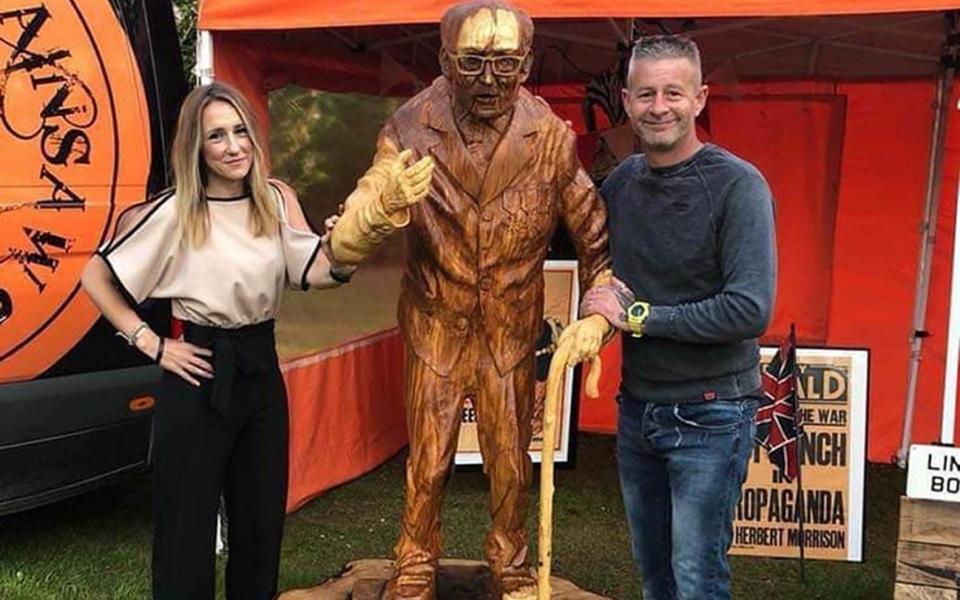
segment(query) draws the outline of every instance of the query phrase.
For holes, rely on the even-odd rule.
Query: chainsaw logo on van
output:
[[[149,161],[149,124],[139,75],[128,41],[107,1],[83,3],[83,12],[73,0],[36,0],[19,8],[0,10],[0,152],[5,167],[0,172],[0,382],[37,376],[76,344],[97,318],[92,305],[80,289],[79,277],[90,255],[107,237],[122,207],[144,197]]]

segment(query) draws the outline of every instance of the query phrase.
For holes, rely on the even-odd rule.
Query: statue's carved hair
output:
[[[490,10],[495,17],[497,10],[504,10],[513,13],[516,17],[520,28],[521,40],[521,50],[525,52],[532,46],[534,31],[534,23],[527,13],[510,3],[503,0],[472,0],[467,2],[454,5],[445,12],[440,23],[442,45],[448,51],[452,52],[456,49],[457,41],[463,23],[471,16],[483,9]]]

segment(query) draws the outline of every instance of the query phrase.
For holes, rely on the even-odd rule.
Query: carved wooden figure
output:
[[[434,598],[437,561],[441,553],[440,508],[457,444],[462,400],[468,394],[476,399],[480,447],[490,484],[491,528],[484,547],[498,593],[507,598],[535,598],[537,585],[529,567],[525,524],[532,467],[528,454],[534,393],[534,350],[543,316],[543,264],[553,232],[562,220],[578,251],[581,286],[587,288],[610,276],[605,208],[576,156],[574,132],[541,100],[521,87],[530,70],[533,23],[524,12],[497,0],[480,0],[451,7],[441,20],[441,77],[399,109],[382,130],[374,164],[349,200],[331,238],[337,260],[360,263],[396,228],[406,229],[407,258],[397,316],[407,344],[406,405],[410,445],[406,482],[406,498],[395,573],[383,595],[388,598]],[[595,318],[574,323],[568,337],[575,342],[573,361],[595,355],[608,328],[605,320]],[[404,170],[408,173],[393,187],[384,173]]]

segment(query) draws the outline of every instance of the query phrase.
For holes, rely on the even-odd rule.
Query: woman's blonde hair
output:
[[[250,213],[250,228],[255,237],[275,234],[279,219],[276,199],[269,189],[264,157],[256,116],[249,104],[238,90],[222,82],[196,87],[187,96],[181,106],[171,152],[178,217],[182,239],[191,245],[198,246],[204,243],[209,233],[209,211],[205,190],[207,171],[201,153],[203,140],[202,119],[203,110],[213,101],[222,101],[231,105],[238,113],[246,128],[253,149],[251,166],[245,182],[252,199],[252,209]]]

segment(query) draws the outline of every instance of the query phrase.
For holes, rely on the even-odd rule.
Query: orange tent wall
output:
[[[778,98],[843,99],[845,112],[836,141],[840,164],[834,220],[825,226],[832,228],[829,280],[793,287],[803,293],[782,294],[797,277],[810,277],[811,268],[793,267],[793,272],[781,270],[778,318],[767,338],[773,341],[785,333],[786,317],[802,319],[822,309],[825,318],[807,330],[815,342],[828,346],[867,348],[870,354],[868,457],[873,462],[890,462],[899,444],[906,391],[910,335],[933,113],[934,81],[842,82],[795,82],[740,84],[736,93],[777,106]],[[913,440],[919,442],[935,441],[939,434],[946,340],[954,219],[960,161],[960,122],[955,115],[959,88],[955,88],[951,105],[927,318],[930,337],[924,341]],[[266,123],[266,93],[291,81],[306,84],[292,71],[277,70],[282,56],[259,54],[248,36],[214,32],[216,78],[236,84],[252,100]],[[614,347],[605,352],[604,396],[599,400],[581,399],[580,427],[589,430],[612,431],[615,427],[615,406],[613,402],[619,360]],[[824,242],[824,232],[783,245],[787,228],[803,225],[804,213],[784,206],[778,207],[782,268],[797,254],[817,255],[809,245]],[[763,166],[765,160],[777,159],[768,137],[739,135],[730,148]],[[788,197],[799,186],[809,185],[799,164],[797,169],[770,168],[778,174],[771,182],[775,196]],[[776,137],[778,147],[790,147],[795,151],[816,141],[801,130],[793,137]],[[577,86],[539,90],[546,98],[576,95]],[[712,116],[714,131],[735,131],[741,124],[725,124]],[[376,66],[360,66],[372,80]],[[572,104],[557,107],[568,113]],[[793,131],[785,121],[783,131]],[[726,143],[721,133],[716,142]]]

